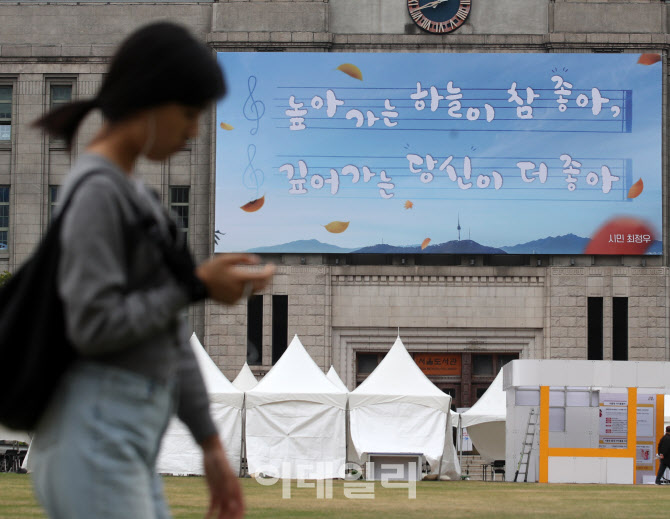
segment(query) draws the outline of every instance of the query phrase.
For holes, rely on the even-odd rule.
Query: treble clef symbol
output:
[[[255,189],[258,196],[258,189],[264,182],[264,172],[260,169],[256,169],[253,164],[253,160],[256,154],[256,149],[255,145],[251,144],[247,147],[248,164],[243,173],[243,182],[244,186],[250,189]]]
[[[253,93],[256,87],[257,81],[256,76],[250,76],[248,79],[248,87],[249,95],[243,107],[243,115],[248,120],[256,123],[256,127],[250,130],[250,134],[255,136],[258,131],[260,118],[261,119],[265,112],[265,106],[263,102],[255,100],[253,96]]]

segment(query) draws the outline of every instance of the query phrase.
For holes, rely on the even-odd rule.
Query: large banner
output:
[[[662,254],[662,63],[658,54],[259,53],[218,53],[230,91],[217,107],[216,144],[216,252],[242,251],[314,253]]]

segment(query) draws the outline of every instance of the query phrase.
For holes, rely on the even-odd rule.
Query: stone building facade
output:
[[[262,296],[254,322],[250,322],[247,302],[230,307],[202,303],[190,311],[194,329],[228,378],[235,375],[247,358],[250,332],[261,349],[252,369],[259,375],[270,369],[277,346],[296,334],[324,371],[332,364],[351,390],[360,382],[400,334],[409,351],[426,359],[456,359],[458,370],[431,372],[431,378],[461,405],[471,405],[491,381],[500,364],[512,358],[670,360],[669,331],[668,247],[661,256],[449,256],[430,260],[409,255],[347,256],[292,254],[267,256],[278,265],[277,275]],[[408,15],[407,0],[115,0],[42,1],[0,0],[0,124],[11,127],[10,134],[0,132],[0,188],[5,188],[7,248],[0,250],[0,270],[13,271],[27,258],[47,226],[57,187],[101,120],[91,115],[71,152],[32,129],[30,123],[52,105],[69,96],[76,98],[94,95],[115,45],[132,29],[154,19],[173,19],[186,25],[216,51],[411,52],[600,52],[661,53],[664,67],[664,138],[663,145],[664,223],[667,219],[668,127],[667,121],[670,2],[661,0],[474,0],[468,21],[453,34],[435,35],[422,32]],[[167,205],[187,207],[189,242],[198,258],[203,259],[213,251],[214,213],[214,111],[202,118],[199,136],[165,164],[141,164],[144,179],[159,190]],[[277,296],[284,296],[285,323],[272,317]]]

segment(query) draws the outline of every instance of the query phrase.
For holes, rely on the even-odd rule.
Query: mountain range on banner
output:
[[[396,254],[539,254],[581,254],[589,242],[589,238],[580,237],[573,234],[561,235],[563,236],[547,237],[520,244],[495,248],[480,244],[472,240],[454,240],[443,243],[428,246],[422,250],[421,245],[401,246],[386,244],[378,244],[361,248],[344,248],[314,240],[300,240],[278,245],[249,249],[248,252],[263,253],[329,253]],[[662,241],[654,241],[646,254],[658,255],[662,254]]]

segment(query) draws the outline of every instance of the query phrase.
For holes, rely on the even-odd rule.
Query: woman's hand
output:
[[[210,505],[205,519],[241,519],[244,515],[244,502],[241,488],[237,474],[234,474],[228,462],[218,435],[206,438],[201,445],[203,449],[205,474],[210,494]]]
[[[240,267],[244,265],[258,265],[260,261],[258,256],[247,254],[220,254],[211,259],[204,262],[196,268],[196,275],[206,286],[210,297],[216,301],[228,304],[232,304],[239,300],[243,295],[247,296],[262,289],[267,285],[275,271],[275,266],[270,264],[258,269],[251,269]]]

